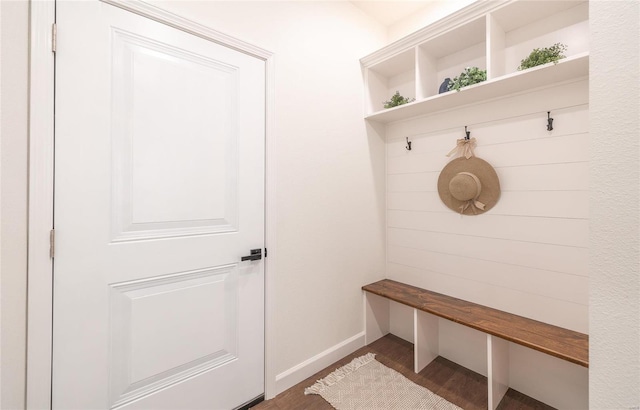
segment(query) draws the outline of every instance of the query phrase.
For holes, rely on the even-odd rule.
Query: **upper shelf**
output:
[[[454,108],[540,87],[551,85],[588,76],[589,70],[589,53],[585,52],[561,60],[556,64],[551,63],[506,75],[464,88],[460,91],[451,91],[433,96],[400,106],[375,112],[365,117],[365,119],[382,123],[387,123],[429,114],[448,109]]]
[[[514,0],[496,0],[492,1],[478,1],[361,59],[364,74],[365,98],[365,119],[386,123],[442,111],[573,80],[588,76],[589,36],[589,2],[584,0],[552,0],[546,1]],[[557,43],[565,44],[565,57],[557,64],[548,64],[517,72],[518,66],[533,50],[548,47]],[[487,81],[463,89],[459,92],[438,93],[445,80],[457,77],[467,66],[486,70]],[[382,108],[396,92],[409,99],[416,99],[412,103],[389,109]]]

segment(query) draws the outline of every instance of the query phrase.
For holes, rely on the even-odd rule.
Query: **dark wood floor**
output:
[[[413,372],[413,344],[390,334],[342,359],[282,393],[275,398],[261,403],[253,408],[257,410],[291,410],[295,409],[314,410],[329,410],[334,408],[318,395],[304,395],[304,389],[330,373],[338,367],[348,363],[354,358],[371,352],[376,354],[376,359],[383,364],[399,372],[412,381],[427,388],[451,402],[466,410],[487,409],[487,378],[441,357],[437,358],[418,374]],[[554,409],[549,406],[510,388],[499,406],[498,410],[505,410]]]

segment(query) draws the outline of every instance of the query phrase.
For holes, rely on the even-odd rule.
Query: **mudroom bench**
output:
[[[487,334],[488,409],[492,410],[496,408],[509,387],[509,342],[521,345],[587,368],[588,364],[588,335],[530,319],[488,307],[391,280],[386,279],[361,287],[364,292],[365,316],[365,342],[369,344],[388,333],[390,328],[389,301],[393,301],[413,308],[414,338],[414,371],[419,372],[439,355],[439,317],[474,329]]]

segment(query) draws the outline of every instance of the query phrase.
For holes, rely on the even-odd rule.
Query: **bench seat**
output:
[[[500,338],[553,356],[588,368],[588,335],[548,324],[488,307],[416,287],[391,280],[386,279],[361,287],[365,291],[431,314],[472,328]]]

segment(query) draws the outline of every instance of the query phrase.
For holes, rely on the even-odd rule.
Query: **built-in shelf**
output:
[[[451,91],[433,96],[400,106],[376,112],[365,117],[368,120],[385,123],[426,115],[453,108],[481,102],[511,94],[583,78],[589,75],[589,54],[586,52],[579,55],[572,56],[561,60],[556,64],[552,63],[509,74],[464,88],[459,91]]]
[[[587,0],[552,0],[541,2],[522,0],[497,0],[489,2],[476,2],[441,20],[387,46],[361,59],[365,83],[365,119],[385,123],[416,117],[454,108],[578,79],[588,76],[589,44],[589,9]],[[537,48],[549,47],[556,43],[567,45],[566,57],[556,64],[549,64],[518,72],[519,63]],[[487,70],[487,81],[465,88],[458,92],[438,93],[440,86],[446,78],[454,79],[468,66]],[[414,102],[390,109],[384,109],[384,103],[397,91],[406,98],[415,98]]]

